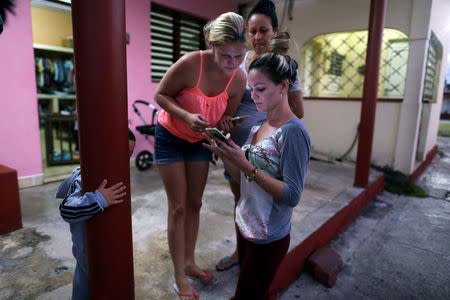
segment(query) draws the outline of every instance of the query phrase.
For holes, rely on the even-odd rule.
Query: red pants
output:
[[[238,232],[237,239],[240,273],[235,293],[234,300],[265,300],[269,299],[269,288],[279,266],[286,255],[289,247],[290,239],[290,234],[280,240],[267,244],[255,244],[245,239]]]

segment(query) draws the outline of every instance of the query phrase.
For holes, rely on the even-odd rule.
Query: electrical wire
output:
[[[351,146],[350,147],[343,155],[335,159],[340,162],[344,160],[347,155],[351,152],[356,144],[356,142],[358,139],[359,134],[360,124],[358,124],[356,134]]]

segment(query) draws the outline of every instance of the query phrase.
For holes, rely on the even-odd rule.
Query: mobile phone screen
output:
[[[240,116],[232,118],[231,121],[234,122],[240,122],[249,117],[248,115],[243,115],[245,116]]]
[[[206,132],[211,136],[219,139],[228,145],[229,145],[227,138],[216,128],[205,128]]]

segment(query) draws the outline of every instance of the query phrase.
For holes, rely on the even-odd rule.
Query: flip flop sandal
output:
[[[176,283],[173,283],[173,288],[176,293],[179,297],[191,297],[195,299],[202,300],[202,298],[198,296],[198,295],[195,290],[194,287],[191,286],[192,290],[192,292],[191,294],[183,293],[179,292],[178,288]]]
[[[223,258],[222,259],[220,262],[222,264],[232,263],[230,265],[224,268],[219,268],[218,264],[217,266],[216,264],[216,270],[220,272],[222,272],[230,269],[235,266],[239,264],[239,261],[231,258],[228,256],[227,256]]]
[[[217,278],[215,278],[212,274],[207,271],[203,271],[204,273],[205,274],[187,275],[187,277],[198,281],[204,285],[213,284],[217,283]]]

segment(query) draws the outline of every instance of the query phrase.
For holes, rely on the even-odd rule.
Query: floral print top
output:
[[[288,121],[269,136],[251,146],[251,141],[261,125],[257,125],[252,128],[246,142],[242,147],[250,163],[267,175],[282,181],[284,185],[282,199],[277,199],[265,191],[253,181],[249,182],[245,179],[245,175],[241,172],[241,195],[236,208],[236,222],[243,237],[256,243],[269,243],[285,237],[290,231],[290,224],[293,207],[299,202],[303,188],[310,156],[310,139],[303,123],[295,118]]]

